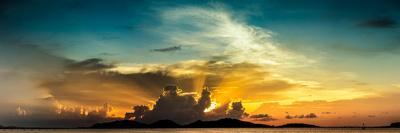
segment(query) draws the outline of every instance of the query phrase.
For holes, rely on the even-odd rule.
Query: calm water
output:
[[[245,128],[237,129],[227,128],[222,129],[104,129],[48,129],[31,129],[19,130],[21,129],[15,130],[4,130],[0,129],[0,133],[356,133],[361,132],[366,133],[364,132],[375,133],[400,133],[400,129],[369,129],[365,130],[344,128],[305,128],[297,129],[299,128],[281,129],[273,129],[269,128],[263,129]]]

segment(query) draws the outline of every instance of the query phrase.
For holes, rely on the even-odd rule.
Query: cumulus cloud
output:
[[[156,102],[152,110],[143,116],[143,120],[149,122],[153,122],[157,120],[161,120],[166,119],[172,120],[178,123],[182,123],[194,121],[199,119],[202,112],[204,111],[199,111],[194,108],[197,104],[197,103],[194,97],[189,95],[178,95],[178,91],[175,87],[169,86],[164,89],[164,94],[160,96],[160,97]]]
[[[168,119],[181,124],[185,124],[199,120],[206,120],[213,119],[228,118],[241,119],[245,114],[244,109],[241,102],[231,102],[231,109],[223,108],[223,110],[215,109],[221,114],[215,115],[217,113],[212,111],[210,112],[205,112],[206,108],[210,107],[211,103],[211,92],[207,89],[203,89],[202,93],[197,101],[192,95],[186,95],[180,92],[176,86],[168,86],[164,88],[164,89],[162,94],[156,102],[151,111],[147,106],[141,105],[133,107],[134,112],[130,113],[126,113],[126,119],[132,119],[149,123],[154,122],[160,120]]]
[[[233,109],[229,110],[227,114],[229,118],[240,119],[242,118],[245,113],[245,110],[241,102],[232,102],[231,104],[232,108]]]

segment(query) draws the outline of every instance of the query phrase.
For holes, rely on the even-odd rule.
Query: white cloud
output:
[[[223,56],[228,57],[227,60],[233,62],[247,62],[270,66],[279,66],[279,68],[296,67],[306,65],[313,61],[302,55],[296,54],[290,51],[281,48],[273,39],[273,32],[263,28],[251,25],[249,25],[242,20],[237,18],[235,14],[223,8],[214,6],[205,8],[187,6],[189,7],[184,7],[164,10],[161,15],[161,17],[163,24],[159,29],[171,44],[178,44],[183,46],[194,48],[190,49],[199,52],[203,56]]]

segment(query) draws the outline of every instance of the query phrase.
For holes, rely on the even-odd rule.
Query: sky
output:
[[[200,119],[208,120],[227,117],[237,118],[247,121],[272,125],[281,125],[287,123],[305,123],[326,126],[360,126],[363,122],[367,126],[381,126],[400,121],[400,72],[397,68],[400,64],[400,2],[393,0],[263,0],[246,1],[242,0],[226,1],[207,0],[173,1],[88,0],[84,1],[72,0],[1,0],[0,8],[0,125],[7,126],[52,127],[70,127],[87,126],[97,122],[123,119],[126,112],[148,112],[132,118],[149,122],[157,120],[164,116],[182,123],[188,123],[186,116],[191,120]],[[175,114],[182,114],[178,108],[185,108],[183,115],[178,118]],[[174,84],[178,89],[165,89]]]

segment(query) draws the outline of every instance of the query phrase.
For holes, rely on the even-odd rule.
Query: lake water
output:
[[[25,130],[19,129],[0,129],[0,133],[356,133],[360,132],[365,133],[365,132],[370,133],[400,133],[400,128],[393,128],[377,129],[379,128],[374,129],[372,128],[364,130],[353,128],[202,128],[194,128],[192,129],[23,129]]]

